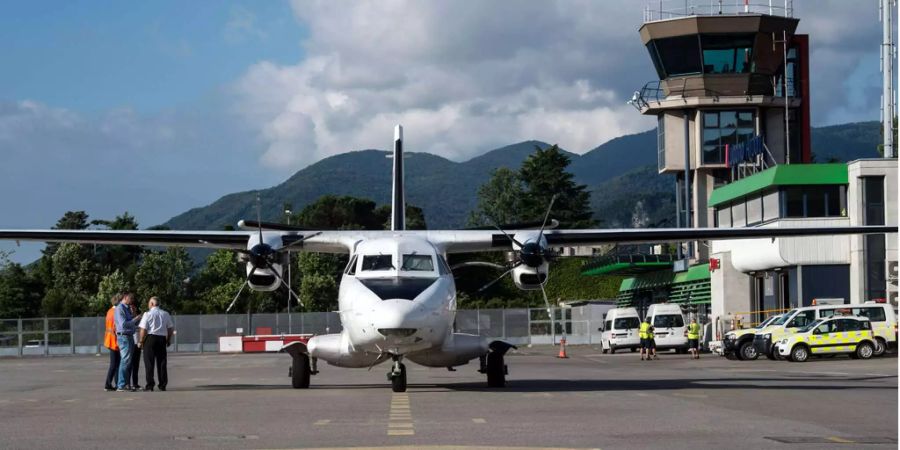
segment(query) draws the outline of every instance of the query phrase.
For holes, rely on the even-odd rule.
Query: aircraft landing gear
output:
[[[296,389],[304,389],[309,388],[311,371],[309,357],[305,354],[296,354],[292,356],[292,365],[290,370],[292,382],[292,387]]]
[[[502,341],[494,341],[489,344],[490,351],[487,354],[480,357],[480,368],[479,372],[487,375],[487,381],[488,387],[494,387],[496,388],[505,387],[508,370],[504,360],[504,356],[509,349],[517,347]]]
[[[386,375],[392,384],[392,392],[405,392],[407,388],[406,367],[401,361],[402,357],[398,356],[393,356],[393,366],[391,371]]]

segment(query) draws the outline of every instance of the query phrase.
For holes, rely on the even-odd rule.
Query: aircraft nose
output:
[[[411,336],[424,326],[424,316],[419,310],[420,308],[412,302],[405,300],[385,300],[373,311],[372,324],[378,333],[386,338],[401,339]]]

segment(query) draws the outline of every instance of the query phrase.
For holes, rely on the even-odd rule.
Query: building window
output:
[[[703,114],[703,147],[702,164],[724,164],[726,160],[725,150],[727,145],[732,145],[749,140],[755,135],[754,115],[753,111],[707,111]]]
[[[866,300],[886,297],[886,247],[884,234],[865,235],[865,240]],[[863,225],[885,225],[885,217],[884,177],[861,177],[862,184],[863,210]]]
[[[724,206],[717,208],[716,213],[716,226],[726,228],[732,227],[731,212],[731,206]]]
[[[657,130],[658,146],[657,150],[658,152],[658,170],[662,171],[665,167],[665,125],[664,114],[658,114],[658,121]]]
[[[861,177],[863,190],[863,221],[864,225],[885,225],[885,216],[884,211],[885,207],[884,196],[884,177]]]
[[[656,54],[651,50],[651,59],[655,56],[659,56],[659,63],[654,62],[654,66],[661,66],[666,77],[695,74],[701,73],[701,58],[699,44],[699,37],[695,35],[656,39],[650,42],[655,46]]]
[[[846,216],[846,202],[845,187],[837,185],[828,185],[824,186],[794,186],[782,188],[781,192],[782,198],[782,210],[781,217],[786,218],[831,217],[839,217]]]
[[[752,197],[748,197],[746,200],[746,215],[747,225],[753,225],[762,222],[763,213],[762,208],[762,202],[761,197],[757,196]]]
[[[748,73],[752,71],[752,60],[751,56],[753,44],[753,35],[702,35],[701,39],[703,62],[703,72],[707,74],[738,73]]]
[[[799,89],[798,78],[797,73],[799,65],[799,59],[797,49],[792,47],[788,49],[787,60],[787,91],[788,97],[796,97]],[[776,97],[784,97],[784,67],[782,64],[776,76],[774,91]],[[782,54],[779,48],[777,53]]]

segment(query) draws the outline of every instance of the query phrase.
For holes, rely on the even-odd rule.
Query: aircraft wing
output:
[[[0,239],[5,240],[53,242],[66,243],[124,245],[155,246],[177,246],[207,248],[246,249],[249,237],[253,233],[246,231],[199,231],[113,230],[0,230]]]
[[[550,247],[567,246],[589,246],[616,243],[628,244],[740,239],[794,237],[835,235],[895,233],[899,230],[897,226],[810,227],[795,227],[780,226],[774,227],[730,228],[676,228],[613,229],[547,230],[543,233]],[[509,238],[499,231],[485,231],[462,230],[458,231],[427,231],[429,240],[448,253],[458,253],[508,250],[511,244]],[[505,230],[509,235],[514,237],[519,233],[535,235],[536,230]]]

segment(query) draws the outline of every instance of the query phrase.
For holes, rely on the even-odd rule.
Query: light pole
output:
[[[291,280],[292,252],[288,251],[287,256],[288,265],[287,270],[287,283],[288,287],[287,292],[287,309],[289,334],[292,334],[291,300],[292,281]],[[290,221],[292,212],[290,205],[285,204],[284,213],[286,217],[287,225],[290,225]]]

